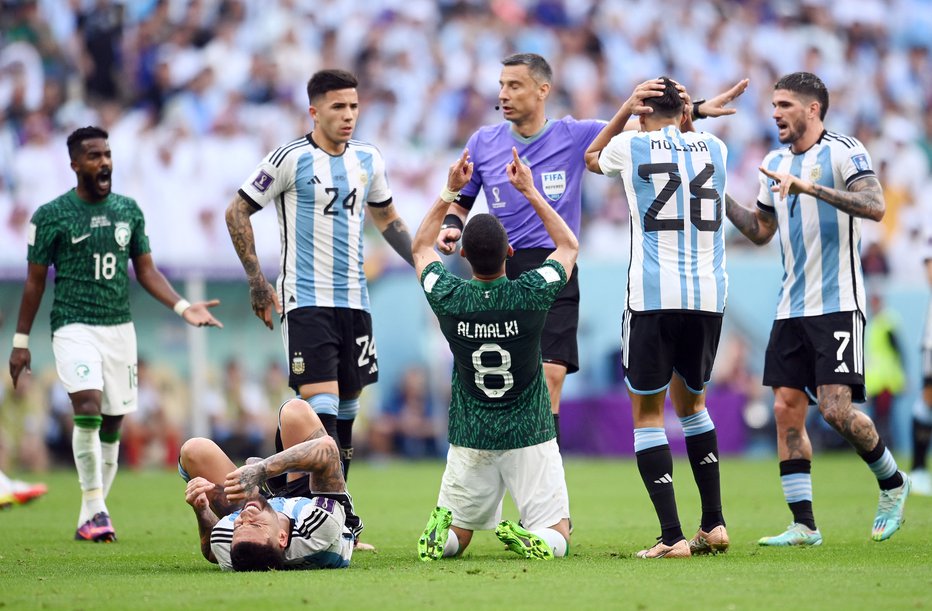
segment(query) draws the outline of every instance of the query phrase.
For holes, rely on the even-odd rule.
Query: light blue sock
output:
[[[644,427],[634,429],[634,443],[635,451],[638,452],[659,446],[668,445],[668,440],[664,429],[660,427]]]
[[[715,429],[714,424],[710,417],[707,408],[696,413],[679,419],[685,436],[688,437],[701,434]]]
[[[323,415],[337,416],[338,412],[339,400],[337,395],[332,393],[320,393],[309,398],[308,402],[316,414]]]

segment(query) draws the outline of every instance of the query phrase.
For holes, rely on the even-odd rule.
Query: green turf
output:
[[[818,549],[761,549],[755,544],[759,536],[780,532],[790,520],[779,486],[776,461],[722,460],[724,504],[733,548],[725,555],[679,560],[644,561],[633,558],[634,552],[653,543],[659,528],[633,461],[568,461],[567,472],[575,528],[571,557],[550,562],[526,561],[504,550],[491,533],[478,533],[464,558],[424,564],[416,559],[416,541],[435,502],[442,463],[367,465],[362,459],[353,465],[351,488],[367,526],[363,539],[378,546],[378,553],[357,553],[349,570],[258,574],[226,574],[200,557],[194,519],[183,499],[183,484],[174,473],[121,471],[108,501],[120,541],[109,545],[73,541],[78,499],[76,476],[67,470],[46,476],[51,492],[31,505],[0,512],[0,609],[256,608],[275,609],[326,607],[344,609],[466,608],[631,609],[785,609],[923,609],[932,607],[932,499],[912,497],[907,504],[907,524],[889,542],[872,543],[870,533],[877,495],[872,475],[854,455],[818,456],[813,474],[816,514],[826,542]],[[698,498],[686,462],[675,464],[680,511],[687,537],[698,523]],[[505,518],[517,518],[514,507],[506,501]]]

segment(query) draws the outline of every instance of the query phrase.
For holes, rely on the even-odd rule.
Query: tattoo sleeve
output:
[[[414,266],[412,251],[412,237],[404,222],[396,212],[392,204],[381,208],[370,208],[373,220],[387,242],[409,265]]]
[[[813,184],[812,194],[819,199],[852,216],[880,221],[883,217],[885,210],[885,202],[882,188],[878,180],[872,176],[867,176],[854,182],[847,191],[829,188],[819,184]]]
[[[321,436],[293,446],[265,459],[262,463],[265,477],[270,478],[288,472],[306,472],[311,474],[315,490],[326,492],[345,492],[345,482],[343,477],[338,448],[332,438],[328,436]]]
[[[238,193],[226,210],[226,221],[229,233],[235,250],[242,264],[247,276],[250,288],[254,288],[260,285],[264,287],[266,283],[259,264],[255,246],[255,238],[250,218],[255,211]]]
[[[726,216],[745,236],[757,245],[766,244],[773,236],[777,228],[776,218],[772,215],[749,209],[743,206],[726,193],[725,198]]]

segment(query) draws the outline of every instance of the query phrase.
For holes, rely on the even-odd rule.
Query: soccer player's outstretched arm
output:
[[[345,483],[337,445],[333,438],[320,429],[319,436],[302,442],[260,461],[241,467],[227,475],[224,484],[224,490],[227,500],[231,502],[239,502],[258,495],[258,487],[269,479],[285,473],[298,472],[311,474],[311,487],[316,492],[345,492]]]
[[[865,176],[853,182],[847,190],[833,189],[798,177],[790,174],[773,172],[763,167],[759,167],[761,172],[776,182],[771,189],[784,199],[791,195],[806,194],[813,196],[852,216],[878,221],[882,220],[885,212],[885,201],[882,188],[875,176]]]
[[[451,212],[452,207],[456,205],[452,203],[462,188],[468,183],[472,176],[474,165],[469,159],[468,149],[464,149],[462,155],[455,163],[450,166],[446,187],[437,199],[422,221],[415,235],[412,249],[415,269],[419,280],[424,269],[432,262],[441,260],[433,248],[445,216]]]
[[[412,239],[406,224],[397,212],[393,204],[385,206],[379,207],[368,206],[374,223],[389,245],[409,264],[413,266],[412,249]]]
[[[643,82],[636,87],[629,98],[625,101],[613,117],[591,143],[585,153],[585,160],[587,168],[593,173],[602,174],[599,162],[599,156],[602,150],[606,147],[613,137],[621,133],[624,129],[629,119],[634,115],[647,114],[653,112],[652,108],[642,103],[644,99],[663,95],[664,85],[663,80],[658,78]]]
[[[753,210],[744,207],[726,193],[725,198],[726,217],[750,240],[758,245],[763,245],[769,242],[777,230],[777,220],[775,215],[764,211],[758,207]]]
[[[210,314],[209,308],[219,305],[220,301],[216,300],[197,302],[193,304],[189,303],[178,294],[154,263],[150,253],[146,253],[132,258],[137,280],[143,288],[159,301],[168,307],[173,309],[189,324],[193,326],[212,326],[222,328],[222,324]]]
[[[542,221],[545,228],[556,246],[555,251],[547,258],[557,260],[563,267],[569,279],[577,258],[579,246],[576,236],[564,220],[543,198],[535,187],[530,169],[522,163],[515,147],[512,147],[513,161],[507,165],[506,170],[507,175],[512,185],[526,197]]]
[[[255,314],[269,329],[273,329],[272,316],[273,309],[278,315],[283,311],[276,292],[266,279],[259,264],[255,244],[255,238],[250,217],[257,210],[237,193],[227,208],[225,217],[229,233],[236,252],[246,273],[250,291],[251,306]]]
[[[48,266],[32,263],[28,263],[27,278],[24,286],[9,364],[9,368],[14,389],[19,377],[24,371],[28,372],[31,364],[31,354],[28,347],[28,336],[30,332],[45,289]]]

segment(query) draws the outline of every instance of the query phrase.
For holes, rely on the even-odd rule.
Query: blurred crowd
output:
[[[241,273],[222,215],[234,193],[266,153],[310,130],[305,83],[316,69],[347,68],[360,76],[361,112],[356,137],[377,144],[385,156],[396,207],[413,230],[442,185],[448,165],[478,126],[503,120],[495,110],[501,59],[514,52],[540,52],[554,67],[554,87],[547,107],[550,117],[609,118],[638,82],[665,73],[685,83],[695,97],[709,97],[747,76],[752,80],[733,117],[699,123],[729,144],[729,192],[747,206],[757,198],[759,161],[776,143],[770,103],[771,86],[781,74],[803,69],[817,73],[831,90],[827,127],[864,141],[885,189],[888,210],[882,224],[865,223],[862,255],[866,274],[904,279],[921,277],[917,248],[923,207],[932,203],[932,0],[905,0],[467,0],[0,0],[0,274],[15,278],[24,275],[27,225],[35,208],[74,186],[64,139],[74,128],[95,123],[110,131],[116,191],[137,198],[144,212],[156,262],[176,278],[193,269],[239,278]],[[288,393],[284,371],[275,363],[251,380],[237,361],[218,367],[208,393],[198,399],[209,415],[210,433],[231,455],[243,458],[268,452],[278,406]],[[49,371],[16,389],[0,387],[0,469],[9,463],[40,470],[57,456],[70,461],[71,413],[65,393]],[[435,397],[424,371],[414,366],[371,410],[360,449],[374,456],[434,457],[445,450],[443,397]],[[126,421],[123,458],[131,465],[162,464],[171,467],[190,423],[185,383],[171,367],[140,362],[140,410]],[[627,257],[627,206],[620,183],[588,174],[585,184],[581,256],[619,261]],[[757,375],[747,371],[747,348],[738,337],[721,351],[720,379],[747,394],[749,427],[765,427],[769,416]],[[260,258],[271,274],[277,266],[279,243],[276,215],[270,211],[253,216]],[[379,238],[367,242],[367,274],[372,278],[403,263]],[[733,231],[729,258],[755,248]]]
[[[748,205],[757,197],[757,165],[776,140],[769,106],[772,83],[784,73],[803,69],[819,74],[832,91],[828,127],[865,141],[887,191],[888,214],[881,225],[867,224],[864,243],[882,248],[892,274],[910,278],[919,269],[914,257],[919,198],[929,191],[932,153],[932,4],[927,0],[723,0],[654,2],[647,0],[201,0],[3,0],[0,21],[0,249],[0,268],[22,274],[27,220],[37,206],[73,186],[63,139],[74,127],[97,123],[110,130],[115,159],[114,189],[137,198],[146,214],[156,260],[170,269],[236,270],[236,261],[223,220],[224,207],[264,154],[310,129],[305,88],[308,77],[321,67],[346,67],[360,76],[361,115],[356,137],[376,143],[385,154],[396,203],[409,225],[416,225],[442,183],[447,165],[477,126],[502,120],[494,109],[501,58],[515,51],[537,52],[550,59],[555,71],[550,117],[609,118],[637,82],[665,73],[684,82],[696,97],[708,97],[746,76],[752,79],[734,117],[699,125],[718,134],[729,144],[729,192]],[[626,203],[619,184],[589,175],[585,191],[582,256],[618,258],[627,223]],[[261,259],[274,269],[278,248],[276,218],[270,213],[254,216]],[[371,274],[402,263],[373,240]],[[748,246],[735,235],[735,246]]]

